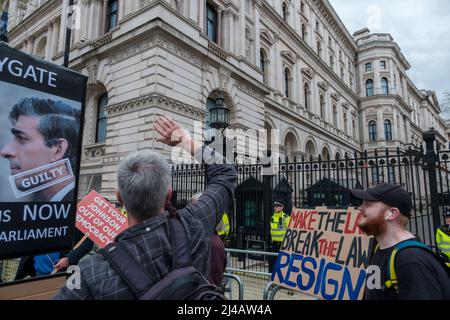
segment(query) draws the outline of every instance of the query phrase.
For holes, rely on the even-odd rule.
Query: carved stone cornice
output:
[[[138,54],[154,46],[160,46],[186,60],[199,67],[203,67],[203,59],[193,52],[190,51],[171,40],[169,37],[160,32],[154,32],[150,37],[143,39],[132,44],[114,54],[109,57],[109,63],[113,64],[124,60],[131,56]]]
[[[196,119],[203,119],[206,115],[206,111],[197,108],[192,106],[159,94],[154,93],[154,94],[149,95],[124,102],[107,106],[106,111],[109,117],[113,117],[122,114],[126,113],[133,112],[151,107],[160,107],[169,111],[174,112],[180,113],[185,115],[189,115]]]
[[[261,94],[255,89],[252,88],[243,82],[237,81],[237,85],[238,89],[244,92],[253,97],[261,102],[264,102],[265,100],[265,96]]]

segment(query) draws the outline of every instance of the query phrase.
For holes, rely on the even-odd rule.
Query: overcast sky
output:
[[[446,0],[329,0],[348,30],[352,35],[355,31],[368,26],[371,32],[390,33],[401,48],[403,53],[411,65],[408,75],[419,89],[435,90],[441,104],[443,99],[443,92],[450,89],[450,1]]]

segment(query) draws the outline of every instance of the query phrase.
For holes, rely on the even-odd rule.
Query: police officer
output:
[[[218,235],[224,240],[228,237],[230,229],[230,226],[228,214],[225,212],[223,212],[222,219],[221,223],[220,230],[218,230]]]
[[[284,207],[284,203],[280,201],[274,201],[273,206],[274,204],[274,213],[270,221],[271,243],[271,252],[279,252],[280,247],[283,240],[290,221],[290,216],[289,216],[283,212]],[[269,262],[269,271],[271,274],[276,261],[276,257],[270,257]]]
[[[448,207],[444,214],[445,222],[445,224],[437,229],[436,238],[436,242],[438,247],[440,251],[450,263],[450,210]]]

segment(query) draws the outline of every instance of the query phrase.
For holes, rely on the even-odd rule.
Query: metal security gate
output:
[[[385,182],[391,182],[403,186],[413,198],[413,212],[408,229],[429,245],[435,246],[435,231],[443,222],[443,212],[450,209],[450,167],[449,150],[440,150],[435,148],[435,133],[431,131],[424,134],[426,149],[409,149],[405,151],[398,149],[384,149],[344,155],[341,159],[304,158],[279,159],[272,165],[253,164],[237,165],[238,181],[233,201],[227,212],[229,214],[231,230],[227,246],[239,249],[251,249],[246,247],[248,240],[264,241],[269,245],[270,237],[269,221],[273,213],[272,200],[284,201],[287,214],[294,207],[314,207],[319,206],[340,207],[357,206],[361,203],[352,197],[350,189],[366,189]],[[182,165],[173,167],[172,182],[174,192],[173,203],[179,209],[189,203],[193,194],[203,190],[206,184],[205,167],[201,165]]]

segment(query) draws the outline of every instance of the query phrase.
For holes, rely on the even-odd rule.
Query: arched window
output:
[[[377,141],[377,126],[375,121],[370,121],[369,124],[369,141],[373,142]]]
[[[337,128],[338,124],[337,125],[338,119],[338,114],[336,105],[333,105],[333,123],[336,128]]]
[[[384,122],[385,140],[390,141],[392,141],[392,128],[391,121],[389,120],[385,120]]]
[[[109,0],[108,2],[107,11],[106,32],[110,31],[116,27],[118,23],[118,11],[119,9],[118,0]]]
[[[285,96],[288,97],[290,96],[290,72],[288,68],[285,68],[284,74]]]
[[[96,138],[95,142],[98,143],[104,143],[106,139],[107,123],[107,117],[105,109],[108,104],[108,96],[106,93],[104,94],[98,98],[97,103],[97,113],[96,134]]]
[[[387,78],[382,78],[381,81],[382,94],[386,95],[389,94],[389,86]]]
[[[307,33],[305,24],[302,24],[301,30],[302,34],[302,38],[305,42],[306,41],[306,37]]]
[[[321,95],[320,98],[320,116],[322,120],[325,120],[325,100],[323,95]]]
[[[282,6],[283,20],[287,22],[288,16],[289,14],[287,4],[284,2]]]
[[[268,84],[268,72],[267,61],[267,56],[264,50],[262,48],[260,51],[260,67],[263,73],[263,80],[264,84]]]
[[[368,79],[366,82],[366,96],[369,97],[374,95],[374,86],[373,81],[372,79]]]
[[[307,110],[309,110],[310,106],[310,92],[308,83],[305,83],[304,86],[304,97],[305,101],[304,102],[306,111]]]

